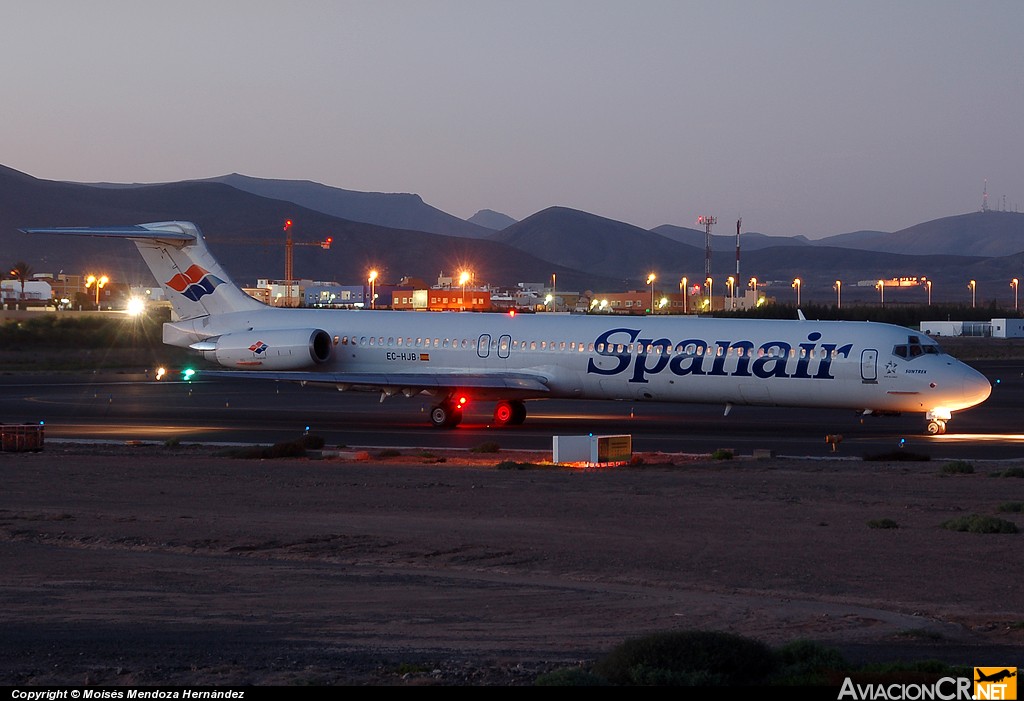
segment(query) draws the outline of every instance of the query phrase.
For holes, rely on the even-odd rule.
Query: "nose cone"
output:
[[[979,372],[968,366],[963,365],[964,376],[963,383],[963,404],[961,408],[965,408],[974,406],[983,402],[990,396],[992,389],[991,384],[986,377]]]

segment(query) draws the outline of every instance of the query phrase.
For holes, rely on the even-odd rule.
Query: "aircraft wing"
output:
[[[550,391],[543,376],[522,373],[366,373],[282,371],[227,371],[209,370],[200,372],[200,377],[260,379],[336,385],[340,388],[415,390],[499,390],[504,395],[509,392],[533,396],[544,396]]]

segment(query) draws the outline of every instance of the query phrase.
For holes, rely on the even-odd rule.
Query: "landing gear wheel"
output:
[[[946,433],[946,425],[944,421],[938,420],[930,420],[927,424],[926,429],[929,435],[941,435]]]
[[[437,428],[454,428],[461,422],[462,416],[462,408],[451,402],[447,401],[432,407],[430,414],[430,419],[433,426]]]
[[[525,404],[520,400],[502,400],[497,403],[495,407],[493,420],[495,424],[500,426],[511,425],[521,425],[525,420],[527,414]]]
[[[513,409],[513,416],[510,422],[513,425],[522,425],[526,419],[527,413],[525,403],[521,401],[515,401],[511,402]]]

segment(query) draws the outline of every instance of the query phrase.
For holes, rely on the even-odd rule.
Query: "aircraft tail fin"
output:
[[[189,319],[203,316],[264,308],[263,304],[243,292],[229,277],[207,248],[204,237],[197,226],[190,222],[172,221],[127,226],[99,227],[25,228],[20,231],[31,234],[77,235],[122,238],[133,241],[180,319]]]

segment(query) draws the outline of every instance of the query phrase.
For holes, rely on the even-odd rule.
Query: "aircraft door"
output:
[[[505,359],[509,358],[511,345],[511,335],[506,334],[499,337],[497,353],[499,357]]]
[[[877,383],[877,361],[878,351],[874,349],[866,349],[862,351],[861,364],[862,383]]]
[[[490,334],[482,334],[479,338],[477,348],[478,356],[482,358],[489,357],[490,349],[491,338]]]

